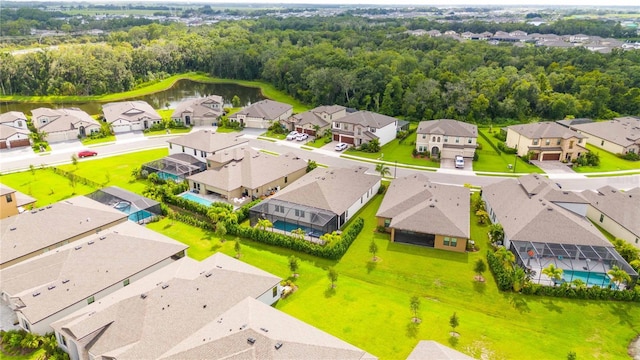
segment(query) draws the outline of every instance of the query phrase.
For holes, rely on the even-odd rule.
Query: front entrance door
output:
[[[192,125],[191,124],[191,120],[190,116],[185,116],[185,124],[188,126]]]
[[[431,152],[431,156],[433,157],[437,157],[439,153],[439,148],[437,146],[433,146],[435,147],[432,147]]]
[[[149,128],[148,124],[148,120],[144,120],[143,125],[144,129],[148,129]]]
[[[85,138],[86,136],[86,131],[84,126],[80,126],[79,130],[79,134],[81,138]]]

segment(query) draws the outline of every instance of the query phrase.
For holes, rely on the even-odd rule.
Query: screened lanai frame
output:
[[[161,215],[162,211],[161,204],[156,201],[115,186],[100,189],[86,196],[96,201],[116,209],[129,215],[128,219],[138,223],[145,223]]]
[[[538,272],[532,276],[532,281],[540,280],[540,276],[539,272],[551,264],[566,271],[586,273],[588,277],[593,273],[593,278],[597,278],[599,274],[606,274],[614,265],[628,273],[634,283],[638,280],[638,274],[613,247],[588,245],[580,245],[523,241],[511,241],[510,249],[516,256],[516,263],[526,269],[533,270],[534,266]],[[603,286],[607,285],[607,282],[600,285]]]
[[[251,226],[255,226],[260,219],[268,219],[273,225],[278,221],[287,223],[307,231],[307,234],[316,237],[338,230],[338,216],[330,211],[309,206],[289,202],[277,199],[269,199],[253,206],[250,210],[249,216]],[[301,220],[300,212],[304,212],[304,216]]]
[[[198,163],[193,163],[182,160],[172,156],[166,156],[166,157],[149,162],[142,165],[142,170],[146,170],[149,174],[156,173],[163,179],[168,180],[173,180],[177,182],[181,182],[189,176],[204,171],[206,168],[206,164],[202,162]]]

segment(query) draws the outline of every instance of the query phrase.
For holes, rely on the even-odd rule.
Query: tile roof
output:
[[[338,122],[342,123],[346,123],[379,129],[391,124],[395,123],[398,119],[385,115],[373,112],[367,111],[357,111],[339,119]]]
[[[596,192],[588,190],[581,193],[589,202],[595,208],[628,230],[636,236],[640,237],[640,186],[625,192],[620,191],[610,186],[605,186],[600,188]]]
[[[18,133],[20,134],[27,135],[27,137],[30,133],[30,131],[16,128],[9,126],[4,125],[0,125],[0,140],[5,140],[14,135]]]
[[[235,118],[239,115],[246,115],[250,117],[261,118],[267,120],[272,120],[280,116],[293,108],[291,105],[271,100],[261,100],[261,101],[254,103],[238,112],[233,114],[228,117],[231,118]]]
[[[86,112],[77,108],[54,109],[46,108],[38,108],[31,111],[32,113],[32,118],[36,119],[42,116],[49,117],[49,122],[45,124],[41,124],[37,121],[33,121],[35,127],[47,133],[64,132],[62,131],[76,130],[83,126],[86,128],[95,128],[99,129],[101,125],[98,121],[94,119]]]
[[[0,223],[0,264],[2,264],[48,247],[52,245],[88,232],[95,232],[96,230],[120,221],[126,221],[127,215],[117,210],[89,199],[83,196],[79,196],[28,212],[3,219]]]
[[[173,118],[179,118],[185,112],[191,113],[191,116],[198,118],[205,117],[218,118],[224,111],[224,102],[222,97],[218,95],[212,95],[204,97],[184,100],[178,104],[171,116]],[[206,105],[210,104],[218,104],[219,108],[214,110]]]
[[[568,210],[559,204],[566,202],[576,202],[575,194],[567,194],[554,188],[553,184],[539,175],[535,174],[515,179],[508,179],[483,187],[483,195],[497,216],[497,221],[504,227],[505,237],[513,241],[525,241],[579,245],[612,246],[597,229],[586,218]],[[566,195],[566,201],[561,200]]]
[[[449,136],[460,136],[477,138],[478,134],[476,125],[449,119],[438,119],[440,120],[420,121],[417,131],[418,134],[435,134]]]
[[[640,144],[640,117],[626,117],[616,118],[612,120],[599,122],[571,125],[572,129],[587,133],[624,147],[634,144]]]
[[[161,117],[147,102],[138,100],[139,101],[128,101],[108,103],[103,105],[102,108],[105,120],[109,123],[111,123],[119,119],[134,122],[146,117],[153,120],[161,120]]]
[[[188,177],[188,179],[194,181],[223,190],[230,191],[243,187],[251,189],[254,189],[301,170],[307,168],[307,162],[292,153],[276,156],[260,152],[247,148],[240,148],[228,151],[229,154],[233,155],[234,160],[221,167],[210,169]],[[216,158],[219,154],[215,154]]]
[[[87,237],[81,240],[48,252],[0,271],[1,290],[12,297],[18,297],[25,306],[19,309],[32,324],[40,321],[113,285],[117,284],[186,249],[188,246],[131,222],[125,222],[102,232]]]
[[[380,176],[366,174],[367,167],[356,166],[349,168],[317,168],[302,177],[284,189],[275,194],[272,198],[296,204],[304,205],[330,211],[338,215],[342,214],[377,183],[381,180]]]
[[[193,132],[168,140],[169,143],[187,147],[201,151],[211,153],[248,143],[248,139],[242,138],[242,134],[236,133],[218,133],[208,130],[202,130]]]
[[[429,359],[440,360],[473,360],[474,358],[432,340],[421,340],[416,346],[406,360],[425,360]]]
[[[431,183],[425,175],[417,174],[393,180],[387,190],[376,216],[391,219],[390,227],[398,229],[423,233],[447,235],[466,238],[470,237],[469,197],[470,193],[467,188],[449,185]]]
[[[26,117],[24,113],[16,111],[11,111],[4,113],[0,114],[0,124],[3,123],[13,122],[16,120],[22,120],[26,121]]]
[[[537,123],[523,124],[508,126],[507,128],[530,139],[541,138],[560,138],[567,139],[573,137],[580,139],[587,137],[554,122],[539,122]]]

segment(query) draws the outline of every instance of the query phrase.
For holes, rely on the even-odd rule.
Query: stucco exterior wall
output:
[[[354,216],[357,212],[359,210],[365,205],[376,195],[381,183],[381,180],[378,180],[369,190],[362,194],[360,198],[351,205],[346,212],[345,217],[345,223]],[[344,224],[340,224],[341,227]]]
[[[626,153],[626,149],[622,146],[603,139],[593,134],[578,130],[576,130],[577,132],[587,136],[588,143],[597,147],[605,150],[615,154],[621,153],[622,154]]]
[[[456,246],[444,245],[445,235],[435,235],[434,248],[439,249],[450,251],[461,252],[465,252],[468,239],[455,237],[456,240]],[[445,236],[450,239],[455,238],[450,236]]]
[[[17,215],[18,213],[17,200],[14,192],[8,194],[0,196],[0,219],[6,218],[10,216]]]
[[[622,239],[632,244],[636,247],[640,249],[640,234],[634,234],[609,217],[598,210],[594,206],[589,205],[587,209],[587,216],[590,220],[610,233],[615,237]],[[602,222],[600,220],[602,214]]]

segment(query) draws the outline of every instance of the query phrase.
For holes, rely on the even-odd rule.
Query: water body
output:
[[[148,102],[154,109],[174,109],[182,100],[212,95],[218,95],[222,96],[226,107],[232,107],[231,101],[234,96],[238,96],[243,107],[264,99],[259,88],[254,88],[233,84],[215,84],[194,82],[190,80],[184,79],[176,82],[173,87],[167,90],[127,100],[142,100]],[[69,103],[52,103],[0,102],[0,113],[12,111],[19,111],[30,115],[31,110],[41,107],[56,108],[62,108],[75,107],[83,110],[90,114],[101,114],[103,103],[94,101],[89,102]]]

